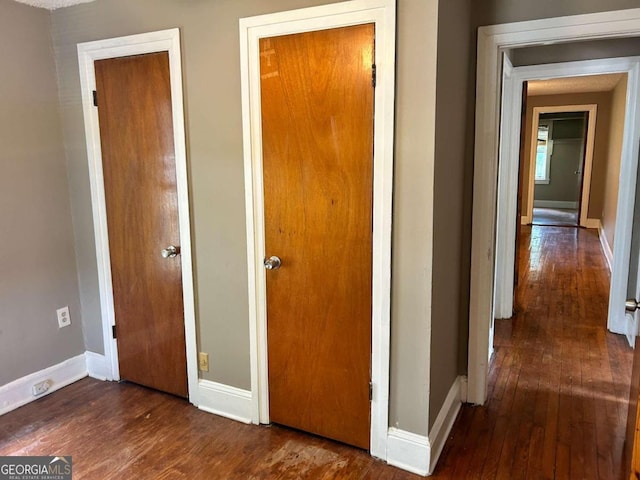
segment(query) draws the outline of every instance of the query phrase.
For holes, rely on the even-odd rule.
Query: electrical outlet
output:
[[[44,380],[44,381],[37,383],[33,385],[32,390],[33,396],[38,396],[43,394],[49,390],[51,386],[51,381],[49,380]]]
[[[64,307],[56,310],[59,328],[62,328],[70,325],[71,323],[68,306]]]
[[[208,353],[200,352],[199,355],[199,370],[201,371],[208,372],[209,370],[209,357]]]

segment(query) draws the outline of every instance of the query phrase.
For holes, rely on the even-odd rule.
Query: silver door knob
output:
[[[627,299],[625,303],[625,310],[629,312],[635,312],[640,306],[640,304],[634,299]]]
[[[172,258],[177,256],[180,252],[180,248],[172,245],[170,245],[161,251],[161,254],[163,258]]]
[[[264,265],[267,270],[274,270],[279,269],[282,263],[280,258],[276,256],[272,256],[269,258],[264,260]]]

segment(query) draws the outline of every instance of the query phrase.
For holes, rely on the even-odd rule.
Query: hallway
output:
[[[516,315],[511,319],[495,321],[495,352],[490,370],[488,403],[483,407],[464,406],[432,478],[443,479],[481,478],[530,479],[617,479],[620,473],[631,371],[632,353],[624,337],[606,332],[609,276],[596,231],[576,228],[531,226],[522,228]]]

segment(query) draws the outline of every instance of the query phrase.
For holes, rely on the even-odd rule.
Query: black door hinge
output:
[[[372,382],[369,382],[369,401],[372,401],[373,395],[373,386]]]
[[[97,91],[95,90],[94,89],[92,93],[93,97],[93,104],[96,108],[98,106]]]
[[[116,339],[117,338],[116,331],[116,325],[113,325],[112,328],[112,335],[113,339]]]
[[[377,67],[374,63],[372,66],[372,85],[375,89],[377,82]]]

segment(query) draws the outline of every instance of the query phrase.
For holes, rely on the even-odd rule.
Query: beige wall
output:
[[[592,93],[534,96],[528,97],[525,130],[526,134],[524,147],[525,157],[520,163],[521,175],[520,187],[522,191],[521,215],[526,215],[526,209],[528,202],[528,190],[530,169],[531,139],[533,107],[542,107],[568,105],[597,104],[597,113],[591,186],[588,213],[588,218],[600,219],[604,202],[604,181],[606,173],[609,143],[609,130],[611,103],[611,92],[596,92]]]
[[[618,83],[612,93],[611,114],[611,119],[609,127],[609,141],[607,171],[605,177],[604,198],[603,209],[601,219],[605,235],[611,248],[614,249],[614,233],[615,229],[619,184],[620,168],[626,108],[627,80],[626,74]]]
[[[68,158],[70,186],[84,314],[88,324],[87,347],[100,353],[102,344],[88,175],[76,50],[76,43],[174,27],[181,28],[188,157],[192,219],[199,350],[210,353],[210,370],[207,379],[245,389],[250,389],[248,298],[240,91],[238,21],[242,17],[327,3],[321,0],[225,0],[177,2],[173,0],[98,0],[92,3],[55,11],[52,15],[53,38],[60,81],[63,125]],[[437,0],[407,0],[398,4],[397,121],[393,248],[391,382],[390,424],[425,435],[428,427],[430,299],[432,237],[431,222],[433,177],[435,70]]]
[[[9,0],[0,0],[0,62],[2,66],[0,85],[0,200],[0,244],[2,248],[0,261],[0,385],[59,363],[84,352],[82,330],[65,161],[59,113],[53,53],[51,48],[49,15],[46,11],[24,6]],[[57,328],[56,309],[69,305],[73,325],[62,329]]]
[[[468,252],[463,252],[463,240],[468,233],[465,229],[466,221],[470,219],[470,191],[471,171],[465,168],[465,160],[473,145],[460,140],[467,137],[472,127],[466,120],[469,112],[469,100],[466,94],[473,72],[469,67],[472,39],[469,27],[471,6],[469,0],[448,0],[439,4],[438,17],[437,100],[436,105],[434,213],[433,274],[431,325],[432,331],[431,345],[430,426],[432,426],[456,377],[466,372],[466,353],[466,343],[468,319],[468,281],[469,261]],[[460,345],[461,337],[466,342]]]

